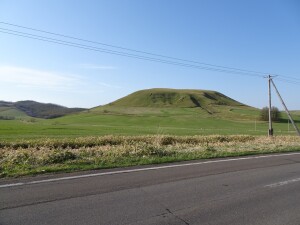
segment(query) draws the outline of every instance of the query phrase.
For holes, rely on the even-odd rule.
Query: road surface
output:
[[[203,225],[254,225],[300,225],[300,153],[283,154],[225,159],[204,160],[152,166],[148,166],[55,175],[49,175],[18,179],[0,180],[0,225],[27,225],[69,225],[99,224],[108,225],[128,224],[133,225],[157,225],[161,224],[182,225],[192,224]]]

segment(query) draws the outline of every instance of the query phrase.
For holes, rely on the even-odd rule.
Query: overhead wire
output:
[[[280,82],[287,83],[295,85],[300,85],[300,82],[290,80],[282,78],[278,78],[280,77],[276,78],[276,80]]]
[[[297,78],[289,76],[281,75],[277,75],[286,79],[292,80],[298,82],[300,82],[300,78]],[[274,75],[276,75],[275,73]]]
[[[0,28],[0,33],[3,33],[32,39],[49,42],[57,44],[63,45],[80,48],[88,50],[96,51],[111,54],[134,58],[151,61],[180,66],[189,67],[193,68],[206,70],[220,72],[229,73],[238,75],[251,76],[262,77],[261,75],[232,70],[228,70],[210,67],[207,67],[190,64],[160,59],[151,57],[147,57],[139,55],[131,54],[124,52],[117,51],[86,45],[81,44],[52,38],[47,37],[28,33],[2,28]]]
[[[56,33],[34,28],[1,21],[0,20],[0,24],[11,26],[42,33],[49,35],[66,38],[74,40],[103,46],[120,49],[131,52],[139,53],[139,55],[122,51],[113,50],[69,41],[34,34],[20,31],[3,28],[0,27],[0,33],[3,33],[37,40],[57,44],[89,50],[94,51],[110,54],[133,58],[155,62],[168,64],[172,65],[181,66],[212,71],[227,73],[238,75],[261,77],[265,77],[271,73],[257,71],[217,65],[179,58],[143,51],[133,49],[104,43],[85,39],[67,35]],[[294,77],[272,73],[272,75],[279,76],[277,79],[278,81],[294,84],[300,84],[300,79]]]
[[[105,46],[110,47],[121,49],[138,53],[140,53],[155,56],[171,59],[175,60],[188,62],[193,63],[200,64],[208,66],[217,67],[225,69],[228,69],[241,71],[265,75],[270,73],[256,71],[243,69],[231,67],[223,66],[201,62],[185,59],[158,54],[145,51],[137,50],[120,46],[108,44],[101,42],[93,41],[68,35],[61,34],[47,31],[30,27],[26,26],[23,26],[11,23],[0,21],[1,24],[3,24],[20,28],[35,31],[62,37],[77,40],[91,43]]]

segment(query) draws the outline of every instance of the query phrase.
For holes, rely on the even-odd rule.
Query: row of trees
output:
[[[278,108],[276,107],[272,107],[271,110],[271,117],[272,121],[279,121],[281,117],[281,114]],[[261,109],[260,115],[260,119],[263,121],[268,121],[269,119],[269,108],[267,107],[265,107]]]

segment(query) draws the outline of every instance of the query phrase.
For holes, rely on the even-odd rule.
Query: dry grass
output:
[[[15,176],[47,172],[79,170],[84,169],[93,169],[134,165],[166,162],[206,158],[266,153],[292,151],[296,151],[300,150],[300,141],[299,137],[289,136],[280,136],[272,138],[257,136],[246,136],[242,135],[226,136],[188,136],[184,137],[178,136],[166,136],[159,135],[155,136],[138,136],[134,137],[116,136],[88,137],[62,140],[46,139],[12,142],[4,142],[0,143],[0,172],[2,177],[9,176]]]

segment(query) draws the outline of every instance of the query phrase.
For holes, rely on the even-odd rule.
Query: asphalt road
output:
[[[79,173],[34,177],[15,180],[0,180],[0,224],[25,225],[68,225],[101,224],[108,225],[129,224],[134,225],[141,224],[146,225],[150,224],[157,225],[161,224],[182,225],[190,224],[205,225],[251,225],[255,224],[264,225],[300,225],[300,154],[294,153],[260,157],[251,157],[236,159],[196,161],[173,164],[98,171]]]

